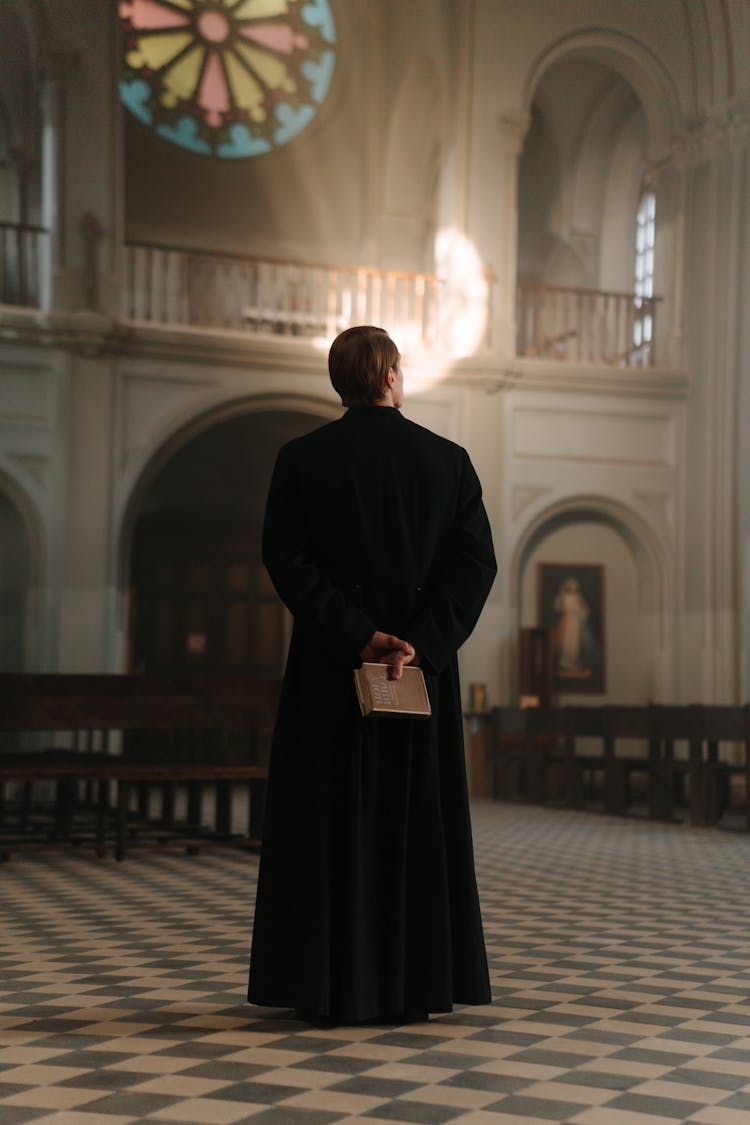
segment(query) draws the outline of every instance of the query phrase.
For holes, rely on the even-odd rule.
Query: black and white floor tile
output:
[[[200,854],[134,849],[124,864],[82,853],[20,855],[0,868],[0,1123],[42,1122],[46,1125],[127,1125],[131,1123],[319,1125],[335,1121],[492,1124],[564,1122],[585,1125],[655,1125],[686,1121],[717,1125],[746,1125],[750,1119],[750,836],[538,808],[484,803],[474,807],[477,866],[493,985],[493,1003],[402,1027],[314,1028],[285,1013],[250,1008],[244,999],[257,856],[228,848],[203,850]]]

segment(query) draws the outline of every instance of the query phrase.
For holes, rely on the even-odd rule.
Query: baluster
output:
[[[336,335],[337,301],[337,273],[333,268],[327,271],[327,296],[326,319],[326,335],[330,337]]]
[[[355,304],[356,310],[356,315],[358,323],[368,323],[366,318],[367,308],[367,273],[362,269],[358,269],[356,276],[356,300]]]
[[[417,327],[421,343],[423,347],[429,347],[430,345],[425,315],[425,276],[420,274],[414,280],[412,288],[412,305],[414,322]]]
[[[163,323],[166,317],[164,294],[165,280],[165,270],[164,251],[156,248],[153,253],[152,264],[151,299],[150,320],[157,323]]]
[[[170,251],[165,254],[164,271],[164,315],[166,323],[178,323],[178,318],[176,308],[176,289],[177,285],[176,254]]]
[[[627,298],[626,332],[626,336],[624,352],[624,360],[625,366],[629,367],[633,366],[634,331],[635,311],[635,303],[633,297]]]
[[[145,320],[144,304],[145,284],[144,277],[146,265],[146,248],[137,245],[133,250],[133,311],[135,320]]]
[[[522,296],[523,310],[523,348],[522,355],[529,356],[533,350],[535,306],[535,290],[525,287]]]
[[[31,301],[34,306],[38,307],[40,303],[40,274],[39,265],[41,232],[37,231],[32,231],[30,235],[29,245],[30,255],[29,271],[31,280]]]
[[[385,322],[391,325],[395,320],[396,305],[395,294],[395,279],[393,275],[386,276],[386,315]]]
[[[541,285],[536,292],[536,301],[537,303],[535,321],[535,354],[539,356],[544,354],[544,322],[546,289]]]

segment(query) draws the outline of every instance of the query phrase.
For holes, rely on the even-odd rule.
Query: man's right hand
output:
[[[414,647],[409,643],[395,636],[376,631],[360,653],[361,659],[366,662],[387,664],[391,666],[393,679],[397,680],[401,678],[404,666],[414,662],[418,663]]]

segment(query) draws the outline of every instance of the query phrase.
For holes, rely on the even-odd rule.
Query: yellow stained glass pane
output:
[[[166,83],[169,89],[180,98],[187,99],[192,96],[199,78],[205,53],[205,49],[201,46],[196,45],[176,63],[168,69]]]
[[[281,86],[287,74],[287,69],[285,63],[265,51],[242,42],[237,41],[236,46],[237,52],[243,56],[262,81],[271,88],[277,88]]]
[[[289,0],[243,0],[234,10],[233,15],[237,20],[264,18],[286,14],[289,10]]]
[[[192,34],[180,32],[169,32],[162,35],[157,35],[139,38],[138,51],[144,63],[154,70],[159,70],[194,40]]]
[[[229,50],[224,56],[224,60],[232,93],[237,104],[248,110],[260,104],[263,99],[263,91],[260,85],[253,77],[239,62]]]

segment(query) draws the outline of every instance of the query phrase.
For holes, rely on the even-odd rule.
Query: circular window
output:
[[[225,158],[241,158],[261,154],[286,143],[310,122],[329,90],[335,59],[335,27],[328,0],[122,0],[119,7],[124,39],[124,75],[121,87],[122,102],[138,119],[169,140],[192,151]]]

